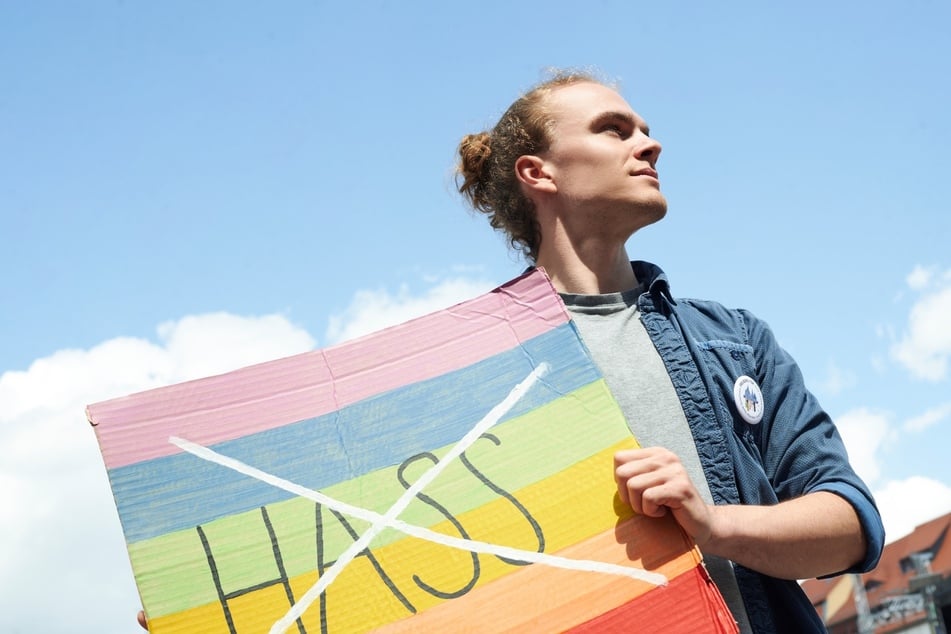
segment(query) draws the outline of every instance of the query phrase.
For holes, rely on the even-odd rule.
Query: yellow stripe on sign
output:
[[[422,611],[444,602],[446,598],[487,584],[496,579],[525,568],[489,555],[477,555],[478,574],[471,553],[415,538],[401,538],[372,551],[373,562],[366,554],[353,561],[327,591],[325,610],[329,631],[364,632]],[[612,475],[613,453],[636,445],[632,438],[595,454],[551,477],[514,492],[513,496],[524,509],[503,497],[454,517],[470,539],[508,546],[533,552],[538,550],[538,539],[529,516],[541,527],[545,552],[553,553],[611,529],[622,519],[631,517],[630,511],[615,506],[616,487]],[[248,623],[248,632],[268,630],[255,628],[276,614],[275,621],[287,611],[289,604],[285,596],[271,588],[246,595],[242,600],[228,602],[234,622]],[[205,620],[211,607],[223,614],[220,604],[212,604],[175,614],[174,622],[189,622],[191,616]],[[296,576],[291,582],[295,598],[299,597],[317,580],[314,574]],[[304,615],[304,626],[310,631],[312,622],[319,628],[321,607],[316,601]],[[461,532],[452,522],[445,521],[432,527],[437,532],[459,537]],[[254,599],[259,593],[267,609]],[[172,617],[163,617],[160,622],[172,622]],[[271,610],[277,604],[283,605],[283,610]]]

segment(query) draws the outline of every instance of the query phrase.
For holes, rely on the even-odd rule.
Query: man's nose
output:
[[[634,150],[634,155],[637,159],[647,161],[654,167],[662,151],[662,146],[657,140],[642,133],[637,134],[636,144]]]

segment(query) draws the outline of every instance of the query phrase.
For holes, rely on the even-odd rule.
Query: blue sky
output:
[[[947,26],[951,10],[946,2],[732,3],[550,2],[546,4],[344,2],[89,2],[0,4],[0,215],[3,237],[0,261],[0,484],[6,503],[0,511],[0,595],[6,597],[0,631],[133,632],[137,598],[93,432],[84,421],[85,404],[330,344],[473,296],[520,273],[523,263],[454,193],[452,167],[459,137],[490,126],[518,93],[542,78],[546,67],[593,67],[614,80],[665,147],[658,167],[671,210],[666,219],[632,237],[628,253],[666,268],[676,295],[709,298],[750,309],[770,323],[842,430],[855,463],[879,498],[891,539],[951,508],[951,377],[951,222],[946,188],[951,140]]]

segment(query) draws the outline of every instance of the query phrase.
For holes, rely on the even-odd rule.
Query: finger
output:
[[[627,462],[637,459],[646,453],[644,449],[627,449],[618,451],[614,455],[615,467],[619,466]]]
[[[144,611],[140,610],[137,615],[137,620],[140,626],[147,631],[148,627],[146,617]]]
[[[622,503],[627,506],[631,505],[630,497],[628,493],[627,487],[625,482],[621,480],[616,479],[618,495]]]
[[[626,479],[624,487],[627,495],[629,505],[636,513],[651,516],[656,516],[657,511],[655,507],[648,499],[645,503],[645,494],[653,487],[657,486],[662,483],[654,478],[654,474],[641,474]]]
[[[638,501],[636,511],[648,517],[662,517],[667,514],[670,495],[670,484],[663,480],[655,480],[641,486],[637,495]]]
[[[640,512],[640,496],[645,489],[663,481],[658,473],[650,470],[648,465],[643,464],[643,460],[636,462],[627,462],[616,468],[615,473],[615,480],[618,486],[619,496],[623,502],[631,506],[636,512]]]
[[[626,505],[631,505],[631,498],[628,492],[628,482],[629,478],[637,474],[638,470],[635,463],[641,450],[625,450],[619,451],[614,454],[614,477],[618,490],[620,500]]]
[[[637,502],[631,506],[638,512],[653,517],[661,517],[669,511],[678,509],[694,496],[694,490],[688,476],[676,468],[665,468],[660,470],[642,474],[627,480],[627,488],[632,500]]]
[[[650,517],[661,517],[666,514],[674,502],[672,493],[669,484],[665,484],[651,487],[642,492],[640,505],[642,509],[642,513]]]
[[[622,474],[616,462],[614,473],[614,477],[620,499],[624,505],[630,505],[630,497],[628,493],[627,484],[628,478]]]

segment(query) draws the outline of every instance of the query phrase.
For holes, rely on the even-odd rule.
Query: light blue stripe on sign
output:
[[[570,322],[527,341],[522,346],[445,375],[384,393],[322,416],[215,445],[214,451],[316,491],[388,466],[398,465],[408,457],[455,443],[543,361],[551,366],[550,372],[525,395],[503,420],[523,414],[601,378],[582,346]],[[127,541],[133,543],[288,499],[293,495],[189,454],[181,453],[110,470],[109,474]]]

